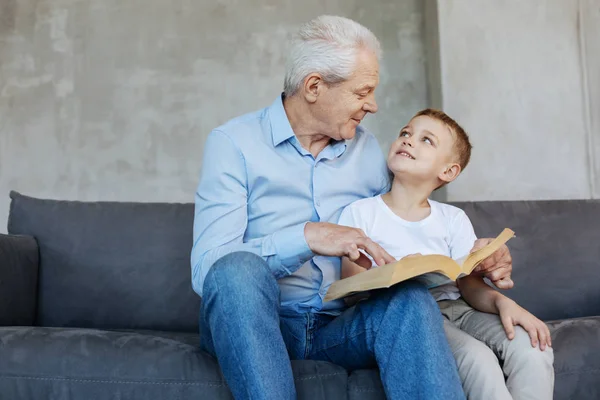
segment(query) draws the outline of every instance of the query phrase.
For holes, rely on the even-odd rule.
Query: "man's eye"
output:
[[[360,98],[364,98],[368,95],[365,93],[359,93],[358,96]]]

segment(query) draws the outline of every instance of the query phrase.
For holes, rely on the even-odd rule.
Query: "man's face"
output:
[[[316,103],[315,116],[320,122],[322,133],[336,140],[352,139],[355,135],[357,126],[368,113],[375,113],[377,109],[374,92],[379,82],[379,64],[375,54],[367,50],[360,50],[357,56],[357,67],[349,79],[339,84],[333,85],[325,85],[324,90],[320,93]]]
[[[419,116],[412,119],[406,127],[402,128],[398,137],[392,144],[389,152],[387,161],[389,169],[396,175],[415,177],[421,180],[434,181],[453,160],[454,153],[453,149],[454,139],[448,127],[439,120],[426,116]]]

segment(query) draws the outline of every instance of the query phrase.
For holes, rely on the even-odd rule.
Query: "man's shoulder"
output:
[[[235,143],[238,144],[248,140],[256,140],[258,134],[262,132],[264,120],[267,113],[268,107],[266,107],[259,110],[253,111],[233,118],[214,129],[213,132],[218,132],[227,136]]]

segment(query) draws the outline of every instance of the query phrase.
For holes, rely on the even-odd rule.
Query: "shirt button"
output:
[[[319,206],[321,205],[319,200],[317,200],[315,204],[316,204],[317,207],[321,207]]]

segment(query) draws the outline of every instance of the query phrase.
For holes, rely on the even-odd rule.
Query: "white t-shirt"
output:
[[[380,196],[359,200],[347,206],[341,214],[338,224],[362,229],[369,238],[380,245],[391,255],[398,260],[410,254],[419,253],[424,255],[435,254],[446,255],[456,260],[468,255],[473,246],[476,238],[472,224],[462,209],[428,199],[431,209],[430,215],[420,221],[414,222],[406,221],[394,213],[384,202]],[[460,294],[455,282],[441,274],[429,273],[416,278],[427,285],[436,301],[445,300],[454,300],[460,298]]]

